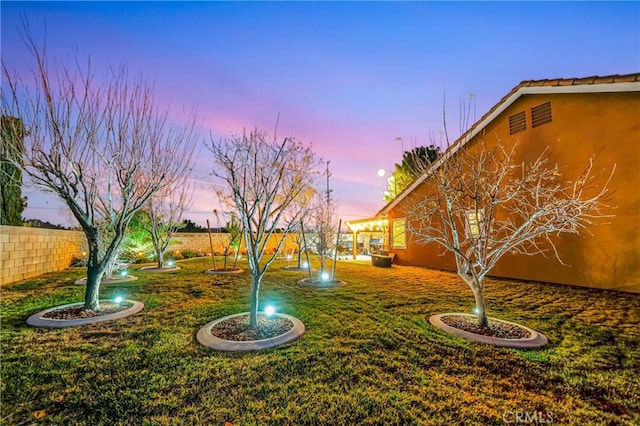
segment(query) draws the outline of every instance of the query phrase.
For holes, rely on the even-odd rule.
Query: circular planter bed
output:
[[[317,288],[329,288],[345,286],[346,282],[339,280],[315,281],[314,279],[313,281],[307,278],[297,281],[298,284],[306,287]]]
[[[144,303],[130,300],[125,300],[118,304],[110,300],[101,300],[101,311],[86,311],[80,308],[84,305],[84,302],[62,305],[39,312],[30,316],[27,320],[27,324],[35,327],[58,328],[78,326],[114,320],[130,316],[140,311],[144,308]]]
[[[239,274],[244,272],[244,270],[242,269],[236,269],[229,268],[225,269],[209,269],[203,272],[206,274],[215,274],[213,275],[220,274]]]
[[[100,284],[111,284],[128,282],[137,280],[138,278],[134,276],[128,275],[124,277],[121,276],[103,277]],[[86,277],[75,281],[74,284],[79,285],[86,285],[87,279]]]
[[[477,342],[491,344],[495,346],[514,348],[532,349],[542,347],[548,343],[548,339],[542,334],[530,328],[508,321],[492,318],[488,318],[489,324],[489,329],[479,329],[475,323],[476,316],[472,314],[458,313],[446,313],[444,314],[434,315],[429,318],[429,322],[434,326],[442,330],[460,337]]]
[[[289,271],[305,271],[305,272],[309,271],[309,267],[288,266],[286,266],[282,269]]]
[[[305,333],[305,326],[299,319],[285,314],[275,313],[269,319],[262,313],[258,313],[258,333],[247,332],[246,327],[248,323],[249,312],[244,312],[223,317],[208,323],[199,330],[196,336],[199,343],[211,349],[222,351],[257,351],[282,345],[293,341]]]
[[[178,266],[169,267],[157,268],[157,266],[148,266],[140,268],[139,267],[138,271],[147,272],[160,272],[158,273],[167,272],[171,272],[180,270],[181,268]]]

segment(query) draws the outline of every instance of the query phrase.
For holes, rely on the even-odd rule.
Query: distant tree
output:
[[[122,243],[118,245],[115,253],[106,264],[104,270],[104,277],[111,278],[115,277],[117,273],[129,267],[131,261],[125,255],[126,248],[131,238],[130,234],[126,233],[123,238]],[[105,220],[97,224],[97,227],[99,235],[99,257],[104,258],[106,253],[109,248],[109,243],[113,240],[115,233],[111,226],[110,221]]]
[[[192,166],[192,159],[194,147],[193,142],[183,147],[183,156],[180,160],[185,167],[173,170],[174,175],[166,176],[167,185],[152,196],[142,210],[141,221],[142,227],[150,236],[155,251],[158,270],[164,268],[164,254],[176,232],[183,227],[182,216],[185,210],[189,208],[190,204],[191,188],[188,183],[188,179]]]
[[[287,235],[305,213],[308,207],[308,202],[299,202],[309,187],[312,187],[313,179],[318,163],[312,150],[295,140],[286,137],[282,143],[269,140],[265,132],[255,129],[249,133],[245,132],[240,136],[222,139],[218,141],[211,139],[210,146],[217,166],[213,170],[213,175],[223,180],[226,184],[228,192],[226,197],[222,196],[237,212],[242,226],[249,267],[252,276],[251,291],[250,328],[256,328],[260,285],[262,279],[268,268],[278,256],[283,242]],[[268,255],[266,251],[269,240],[275,235],[279,228],[282,232],[278,244],[273,253]],[[297,205],[297,211],[292,210]]]
[[[299,221],[291,226],[288,234],[292,236],[286,241],[295,243],[297,255],[297,262],[296,269],[306,269],[303,265],[302,258],[312,241],[307,241],[307,235],[304,234],[308,231],[303,224],[312,220],[313,210],[313,200],[317,192],[314,188],[308,187],[297,199],[292,202],[285,212],[285,222],[290,223],[297,218]],[[302,215],[299,214],[302,210]],[[275,232],[281,232],[279,230]]]
[[[389,202],[396,198],[396,196],[414,181],[420,175],[420,167],[424,164],[431,164],[437,159],[440,152],[440,148],[434,145],[417,147],[410,151],[404,151],[402,162],[394,165],[394,171],[391,176],[387,179],[387,189],[384,194],[384,201]]]
[[[317,252],[320,264],[319,276],[318,281],[322,280],[326,280],[325,275],[327,267],[327,260],[330,259],[335,249],[337,226],[335,222],[335,212],[331,203],[326,203],[325,200],[317,200],[318,202],[312,211],[311,216],[312,225],[310,232],[313,246]]]
[[[228,234],[228,238],[226,242],[223,246],[224,264],[224,270],[227,270],[227,259],[230,254],[230,250],[233,249],[235,253],[234,265],[232,269],[236,269],[240,246],[243,234],[241,225],[237,217],[234,213],[230,213],[230,220],[226,223],[225,228],[226,233]]]
[[[593,156],[582,173],[571,180],[565,180],[559,166],[550,162],[548,149],[530,163],[517,161],[515,143],[510,149],[500,143],[491,149],[482,144],[474,148],[463,146],[454,154],[446,151],[436,163],[416,161],[417,169],[427,176],[424,188],[409,197],[404,209],[407,219],[406,225],[410,236],[420,244],[434,243],[454,254],[458,274],[470,288],[475,296],[478,325],[484,327],[488,325],[484,297],[486,276],[506,253],[517,253],[527,255],[544,254],[549,250],[561,262],[560,255],[555,247],[553,238],[562,234],[579,234],[597,219],[602,217],[611,176],[600,185],[593,173]]]
[[[18,118],[2,115],[0,118],[0,225],[22,226],[22,213],[26,207],[26,197],[22,197],[22,173],[21,166],[24,153],[24,126],[21,120]]]
[[[295,251],[296,253],[296,268],[301,269],[303,264],[302,261],[302,257],[306,249],[305,242],[305,237],[302,232],[303,227],[298,224],[293,227],[290,233],[293,237],[292,240],[296,247]]]
[[[71,229],[59,224],[54,224],[48,221],[43,221],[39,219],[23,219],[23,226],[35,228],[54,229],[66,230]]]
[[[132,263],[139,262],[150,258],[154,248],[149,232],[145,228],[148,219],[144,209],[139,209],[132,217],[127,227],[126,235],[122,242],[124,256]]]
[[[198,225],[194,222],[188,219],[184,219],[183,222],[183,226],[179,229],[176,231],[179,233],[206,233],[207,229]]]
[[[318,281],[324,281],[328,279],[326,273],[327,261],[334,253],[336,249],[336,235],[337,231],[334,202],[331,195],[331,191],[329,187],[329,164],[327,161],[326,177],[327,185],[324,193],[318,193],[315,199],[315,203],[310,215],[313,225],[312,230],[314,246],[319,257],[320,265],[319,277]]]
[[[32,37],[27,34],[24,39],[33,59],[33,80],[27,83],[13,76],[3,58],[2,64],[4,80],[1,90],[1,114],[17,117],[23,122],[26,129],[24,163],[24,171],[35,185],[58,196],[68,207],[84,231],[88,244],[87,273],[84,308],[98,310],[100,282],[108,265],[116,257],[128,225],[134,214],[145,205],[154,194],[168,185],[167,177],[174,176],[189,165],[180,161],[194,136],[192,120],[184,128],[169,124],[166,111],[159,110],[150,87],[139,77],[132,80],[124,69],[111,72],[97,84],[89,65],[83,70],[79,64],[77,74],[70,67],[62,66],[56,70],[51,69],[44,50],[38,47]],[[106,222],[112,232],[107,241],[102,241],[100,228]]]

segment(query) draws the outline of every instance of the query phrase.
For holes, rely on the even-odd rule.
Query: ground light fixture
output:
[[[173,260],[169,260],[167,263],[168,268],[169,267],[173,267],[175,263],[174,262]]]
[[[302,263],[302,267],[304,268],[308,268],[308,264],[306,261]]]
[[[120,272],[120,276],[125,277],[129,274],[128,273],[126,270],[124,270]]]
[[[114,302],[117,304],[123,303],[121,302],[124,300],[122,296],[118,296],[114,298]]]
[[[321,280],[323,281],[327,281],[329,278],[329,274],[325,272],[324,271],[321,275]]]
[[[274,315],[275,313],[275,309],[273,306],[269,305],[265,307],[264,311],[266,316],[270,317]]]

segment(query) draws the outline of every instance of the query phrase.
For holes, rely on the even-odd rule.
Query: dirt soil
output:
[[[476,334],[492,337],[508,339],[525,339],[530,337],[531,333],[525,329],[516,325],[500,321],[489,319],[489,327],[482,327],[478,326],[475,317],[465,316],[448,315],[440,317],[440,318],[443,323],[452,327],[465,331]]]
[[[96,317],[119,312],[127,309],[134,305],[132,303],[126,302],[119,304],[108,302],[101,302],[99,310],[96,311],[92,310],[85,310],[83,305],[77,305],[55,310],[48,312],[43,315],[44,318],[52,319],[71,320]]]
[[[236,341],[243,341],[260,340],[275,337],[285,333],[295,326],[289,319],[278,317],[269,318],[264,315],[258,314],[258,324],[255,329],[249,328],[249,314],[235,317],[220,322],[211,328],[211,334],[222,339]]]

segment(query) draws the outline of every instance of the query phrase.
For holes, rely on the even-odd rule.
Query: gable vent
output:
[[[532,123],[532,127],[537,127],[551,122],[552,120],[551,105],[549,101],[540,105],[531,108]]]
[[[509,117],[509,130],[511,135],[526,130],[526,117],[525,110],[521,112],[513,115]]]

